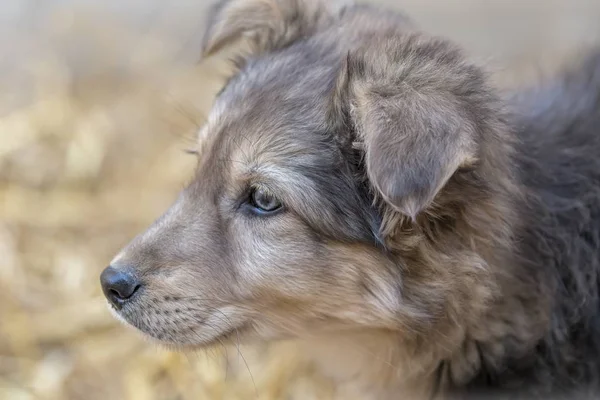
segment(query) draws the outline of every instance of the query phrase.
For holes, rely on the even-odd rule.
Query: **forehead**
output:
[[[314,156],[331,147],[327,129],[327,109],[331,96],[338,66],[331,55],[319,57],[318,52],[300,48],[288,52],[250,61],[242,71],[229,82],[217,99],[206,124],[199,133],[199,141],[206,151],[217,157],[247,164],[262,164],[266,163],[284,165],[290,162],[313,161]]]

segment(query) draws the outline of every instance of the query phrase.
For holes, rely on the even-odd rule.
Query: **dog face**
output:
[[[328,131],[326,111],[335,70],[325,65],[309,67],[296,63],[294,58],[257,61],[247,75],[241,74],[229,83],[217,100],[212,115],[200,135],[204,137],[195,178],[171,209],[146,232],[134,240],[111,264],[116,268],[130,268],[141,284],[140,291],[124,304],[118,314],[150,336],[177,344],[202,344],[244,326],[250,326],[263,337],[298,334],[305,330],[329,329],[363,324],[384,326],[392,323],[399,298],[398,286],[400,277],[379,247],[377,214],[367,188],[357,177],[358,171]]]
[[[439,328],[444,320],[460,326],[462,320],[481,313],[493,291],[493,281],[483,259],[468,246],[478,241],[468,234],[487,223],[485,231],[497,238],[505,236],[503,199],[495,191],[495,178],[486,173],[508,164],[501,153],[487,158],[487,148],[502,141],[499,120],[479,69],[466,62],[461,53],[448,43],[416,33],[403,17],[363,7],[332,7],[329,2],[280,0],[282,1],[223,1],[214,10],[203,49],[208,54],[239,36],[250,36],[253,51],[217,98],[208,122],[199,135],[199,160],[195,177],[173,206],[145,232],[138,236],[115,258],[102,277],[103,288],[118,317],[160,342],[178,346],[203,346],[238,335],[267,339],[317,335],[323,332],[349,330],[390,330],[406,337]],[[489,218],[496,218],[495,226],[489,227]]]

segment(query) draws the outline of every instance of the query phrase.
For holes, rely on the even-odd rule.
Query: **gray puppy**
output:
[[[117,316],[158,342],[183,348],[201,347],[233,337],[266,340],[293,338],[306,345],[325,371],[366,398],[382,399],[442,397],[568,398],[600,396],[600,309],[598,288],[600,268],[600,52],[545,87],[524,91],[513,99],[502,99],[487,82],[486,75],[451,42],[421,33],[408,19],[389,10],[317,0],[234,0],[218,2],[210,16],[203,51],[206,56],[245,36],[252,50],[236,61],[238,71],[219,95],[198,143],[199,162],[196,176],[167,214],[129,244],[102,274],[102,286]]]

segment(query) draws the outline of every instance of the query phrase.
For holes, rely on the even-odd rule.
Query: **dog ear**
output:
[[[218,51],[225,46],[244,36],[249,37],[253,46],[253,52],[271,51],[287,46],[298,38],[307,36],[313,33],[344,8],[348,1],[324,0],[220,0],[213,6],[208,19],[202,45],[202,56],[206,57]]]
[[[488,122],[488,115],[492,115],[484,79],[479,69],[465,61],[460,52],[447,42],[425,38],[417,34],[410,34],[400,37],[396,34],[391,37],[381,37],[371,46],[366,46],[348,56],[337,83],[332,109],[338,109],[337,116],[345,115],[356,132],[356,144],[363,149],[366,173],[372,187],[379,196],[397,211],[413,218],[433,203],[436,196],[460,167],[473,165],[477,160],[478,136]]]

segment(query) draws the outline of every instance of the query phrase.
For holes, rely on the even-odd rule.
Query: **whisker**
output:
[[[212,309],[220,314],[224,317],[222,318],[218,315],[214,315],[222,321],[229,325],[229,327],[233,329],[236,335],[237,340],[236,347],[238,355],[238,364],[240,356],[248,372],[254,387],[256,397],[258,398],[259,396],[258,390],[256,385],[255,380],[248,363],[242,352],[240,347],[239,332],[238,328],[233,325],[227,315],[220,310],[216,308]],[[211,327],[214,329],[210,324],[206,324]]]
[[[249,365],[246,360],[246,359],[239,348],[239,344],[238,347],[238,353],[239,355],[242,359],[244,363],[252,381],[254,387],[255,393],[256,398],[260,397],[259,396],[258,390],[252,373],[250,369]],[[236,331],[237,333],[237,328]]]

